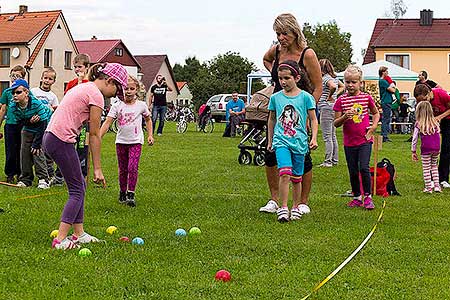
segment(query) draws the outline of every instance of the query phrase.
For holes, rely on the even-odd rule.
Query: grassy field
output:
[[[108,243],[87,245],[93,254],[85,258],[78,257],[76,250],[64,252],[50,249],[50,232],[58,226],[60,214],[67,198],[65,187],[41,191],[36,188],[19,189],[0,186],[0,207],[6,210],[0,216],[0,299],[300,299],[339,265],[362,241],[370,231],[380,212],[382,199],[375,196],[376,209],[372,211],[346,208],[347,199],[335,195],[350,189],[344,154],[340,152],[340,165],[330,169],[314,168],[314,181],[310,199],[312,213],[296,223],[278,224],[275,215],[261,214],[257,210],[269,200],[263,167],[241,166],[237,163],[239,139],[222,139],[223,125],[219,124],[212,135],[195,132],[192,123],[184,135],[176,134],[174,124],[169,122],[162,137],[156,137],[155,146],[143,148],[138,186],[136,191],[137,207],[131,208],[118,204],[117,166],[113,134],[109,133],[103,141],[102,161],[109,188],[105,190],[89,185],[85,207],[85,230]],[[450,215],[450,190],[440,194],[424,195],[420,164],[411,162],[409,144],[404,136],[392,136],[393,143],[383,145],[378,158],[389,157],[398,169],[397,188],[403,196],[388,198],[384,218],[369,243],[344,269],[309,299],[450,299],[449,281],[450,247],[449,219]],[[178,238],[174,233],[177,228],[187,229],[197,225],[203,233],[196,237]],[[146,244],[140,247],[117,241],[121,235],[144,238]],[[232,275],[231,283],[215,282],[214,275],[220,269],[228,269]],[[313,153],[314,165],[320,165],[324,150],[322,142],[319,149]],[[109,236],[105,231],[110,224],[118,227],[118,233]],[[4,161],[3,141],[1,141],[0,162]],[[42,197],[22,199],[36,194]]]

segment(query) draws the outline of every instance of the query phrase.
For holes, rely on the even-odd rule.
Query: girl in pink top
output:
[[[100,126],[100,120],[104,105],[104,97],[115,97],[124,98],[123,90],[127,87],[127,72],[122,65],[114,63],[103,63],[92,66],[89,71],[89,82],[75,87],[66,94],[58,108],[53,114],[44,136],[43,141],[44,151],[53,159],[60,169],[68,188],[69,198],[63,210],[57,236],[52,243],[53,248],[65,250],[79,247],[83,243],[98,242],[99,240],[85,232],[83,227],[84,215],[84,203],[86,187],[86,183],[82,174],[80,162],[74,145],[84,123],[89,122],[90,128],[89,138],[91,149],[94,172],[94,183],[107,186],[103,175],[100,160],[101,147]],[[66,236],[73,227],[74,234],[70,238]]]
[[[144,135],[142,129],[142,119],[145,118],[147,133],[148,134],[147,141],[148,145],[153,145],[154,142],[153,135],[151,115],[146,103],[143,101],[137,101],[137,97],[138,87],[140,86],[139,82],[136,78],[129,76],[128,81],[128,85],[125,91],[125,99],[114,104],[111,108],[105,121],[100,129],[100,133],[102,137],[107,133],[114,119],[117,119],[118,127],[118,132],[116,138],[116,151],[118,160],[120,193],[119,191],[119,202],[133,207],[136,205],[135,198],[135,191],[138,175],[138,166],[144,141]]]
[[[364,207],[370,210],[374,208],[371,192],[371,178],[369,166],[372,144],[372,138],[377,126],[380,116],[375,104],[371,96],[360,91],[362,84],[362,72],[360,68],[352,65],[347,68],[344,73],[344,81],[347,92],[338,98],[334,106],[335,116],[334,124],[337,128],[343,125],[344,147],[353,195],[353,200],[348,203],[348,207]],[[360,180],[360,174],[364,193],[364,200],[361,195]],[[373,116],[373,125],[371,126],[369,120],[369,111]]]
[[[414,90],[414,96],[418,102],[423,101],[429,101],[432,107],[434,116],[435,116],[437,121],[440,122],[441,144],[441,149],[438,168],[440,185],[444,188],[450,188],[449,180],[450,162],[450,97],[445,90],[438,88],[429,89],[431,88],[424,84],[418,84]]]

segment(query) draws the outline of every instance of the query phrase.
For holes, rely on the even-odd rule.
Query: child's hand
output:
[[[32,118],[31,116],[30,123],[36,123],[40,121],[40,116],[38,115],[34,115]]]
[[[272,142],[268,142],[267,147],[267,151],[272,152],[273,152],[272,146]]]
[[[31,153],[34,155],[40,155],[42,151],[42,150],[41,148],[37,149],[35,148],[31,148]]]
[[[412,160],[416,162],[418,161],[418,158],[417,153],[412,153]]]
[[[104,188],[106,188],[106,181],[104,177],[101,169],[97,169],[99,170],[94,170],[94,176],[93,180],[95,184],[101,185]]]
[[[345,111],[344,116],[345,114],[346,119],[351,119],[356,113],[356,112],[354,108],[350,108],[349,110]]]
[[[365,136],[366,140],[370,140],[374,135],[374,133],[376,130],[376,128],[370,127],[369,127]]]
[[[311,139],[310,143],[309,144],[309,148],[312,150],[316,150],[318,148],[318,144],[316,140],[317,139]]]
[[[149,146],[152,146],[154,144],[154,140],[153,136],[148,136],[147,141]]]

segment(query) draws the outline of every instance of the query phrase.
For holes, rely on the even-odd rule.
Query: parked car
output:
[[[211,97],[206,103],[211,109],[211,113],[212,117],[216,121],[218,121],[225,120],[226,112],[226,106],[228,102],[228,101],[232,100],[232,94],[219,94]],[[243,94],[239,94],[239,98],[242,99],[247,105],[247,96]]]

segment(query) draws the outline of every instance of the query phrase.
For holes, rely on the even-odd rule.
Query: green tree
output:
[[[312,27],[309,23],[305,23],[303,29],[304,34],[308,42],[308,46],[314,49],[319,59],[326,58],[330,60],[336,71],[343,71],[351,62],[352,52],[352,48],[350,40],[352,34],[341,31],[335,20],[334,20],[324,24],[318,24]]]
[[[173,68],[176,80],[179,81],[187,81],[190,89],[193,95],[193,101],[196,108],[207,101],[212,96],[216,94],[226,93],[230,93],[235,90],[241,93],[246,93],[246,87],[247,75],[251,72],[257,70],[254,63],[234,52],[226,52],[228,53],[218,55],[209,61],[202,63],[194,57],[187,58],[184,65],[176,64]],[[252,90],[261,89],[265,86],[262,81],[254,80]]]

